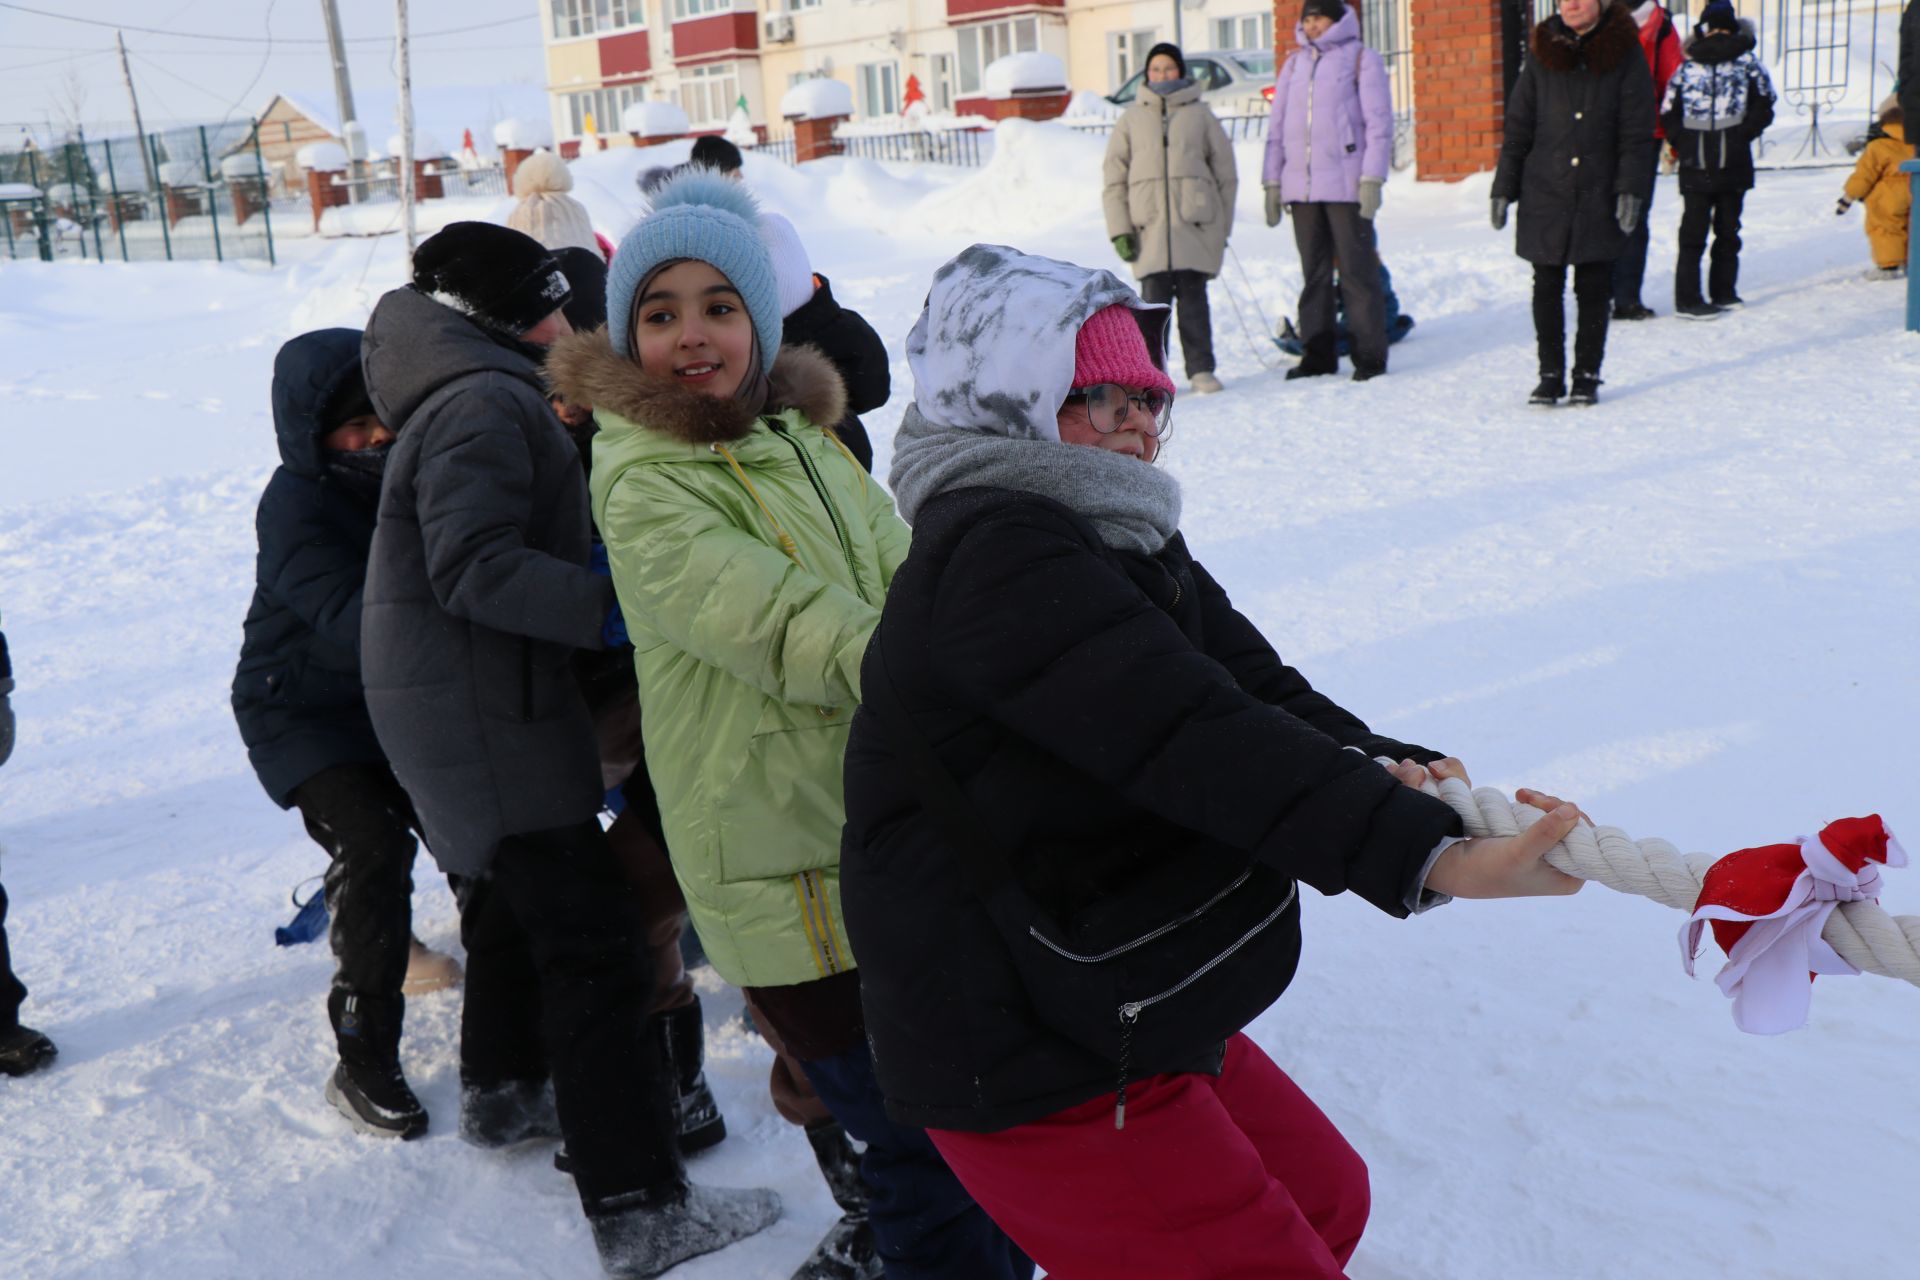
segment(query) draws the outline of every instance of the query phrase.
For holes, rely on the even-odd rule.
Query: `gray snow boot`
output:
[[[767,1189],[730,1189],[690,1186],[662,1195],[639,1193],[618,1198],[616,1206],[589,1215],[589,1222],[604,1271],[616,1280],[640,1280],[658,1276],[687,1259],[716,1251],[766,1229],[781,1216],[779,1195]]]
[[[532,1140],[560,1138],[561,1132],[550,1081],[544,1080],[512,1080],[490,1085],[462,1082],[459,1137],[471,1145],[485,1149],[497,1149]]]

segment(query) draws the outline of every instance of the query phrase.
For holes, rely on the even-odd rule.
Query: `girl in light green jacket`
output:
[[[866,1045],[855,962],[841,921],[839,877],[843,753],[859,692],[860,661],[910,537],[888,496],[824,427],[845,414],[845,389],[829,361],[810,347],[782,349],[778,292],[752,198],[741,185],[694,169],[656,192],[652,211],[623,241],[608,274],[608,329],[562,341],[547,360],[554,390],[572,404],[592,406],[600,428],[593,446],[591,502],[636,657],[648,769],[657,790],[670,856],[707,956],[800,1062],[815,1090],[849,1133],[867,1143],[872,1233],[882,1256],[930,1277],[1030,1276],[1030,1268],[959,1186],[923,1134],[886,1121]]]

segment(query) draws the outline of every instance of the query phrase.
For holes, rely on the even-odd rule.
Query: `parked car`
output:
[[[1275,56],[1273,50],[1205,50],[1186,53],[1189,76],[1205,85],[1203,100],[1220,116],[1264,115],[1270,108],[1275,82]],[[1131,104],[1144,79],[1144,68],[1124,82],[1107,100],[1123,107]]]

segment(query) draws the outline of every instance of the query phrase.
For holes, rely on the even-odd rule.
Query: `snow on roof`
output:
[[[446,140],[456,148],[469,129],[480,147],[498,123],[517,116],[540,122],[548,118],[549,104],[544,89],[532,86],[415,85],[412,96],[416,140],[430,137]],[[354,93],[356,115],[370,139],[385,139],[398,133],[397,91],[393,85],[356,85]],[[330,92],[295,89],[276,95],[338,140],[343,136],[335,96]]]
[[[191,160],[171,160],[160,164],[158,171],[158,178],[163,187],[184,187],[201,185],[204,177],[203,171],[198,163]]]
[[[690,121],[686,112],[676,103],[660,100],[639,100],[630,104],[622,113],[620,125],[622,130],[643,137],[677,137],[685,135],[690,130]]]
[[[984,72],[984,85],[988,99],[1004,99],[1031,93],[1058,93],[1067,91],[1068,81],[1064,62],[1054,54],[1036,51],[1006,55],[989,64]]]
[[[451,154],[434,135],[416,127],[414,134],[413,156],[417,160],[443,158]],[[397,156],[402,152],[402,135],[396,130],[387,141],[387,150],[390,155]]]
[[[802,82],[786,91],[781,100],[779,111],[782,118],[790,120],[802,119],[815,120],[853,115],[853,93],[850,85],[836,79],[819,78]]]
[[[42,194],[38,188],[26,183],[0,183],[0,200],[29,199],[39,199]]]
[[[328,172],[344,171],[350,166],[346,149],[335,142],[321,141],[307,144],[296,151],[295,162],[301,169]]]
[[[545,113],[523,117],[503,119],[493,127],[492,135],[495,145],[508,150],[533,150],[553,147],[553,131]]]

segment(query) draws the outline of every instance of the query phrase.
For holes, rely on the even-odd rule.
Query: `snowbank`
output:
[[[844,82],[829,78],[807,80],[792,87],[781,98],[779,114],[785,120],[817,120],[851,116],[854,109],[852,87]]]
[[[989,64],[984,73],[984,88],[988,99],[1006,99],[1024,94],[1061,93],[1067,90],[1068,80],[1064,61],[1055,54],[1031,51],[1006,55]]]
[[[643,138],[676,138],[687,134],[690,128],[690,121],[686,112],[678,103],[649,99],[632,102],[623,112],[621,118],[621,129]]]
[[[550,148],[554,145],[551,124],[545,118],[515,117],[498,122],[493,129],[492,135],[495,145],[508,150],[532,150],[544,147]]]
[[[1033,233],[1087,216],[1088,207],[1099,209],[1106,139],[1080,134],[1054,123],[1011,119],[997,123],[991,160],[949,188],[926,198],[912,212],[913,223],[931,232],[964,232],[970,228],[993,227],[996,234]]]
[[[346,170],[349,166],[349,159],[345,148],[336,142],[320,141],[305,145],[296,152],[296,164],[306,171],[337,172]]]
[[[1087,121],[1104,123],[1116,120],[1123,109],[1105,97],[1092,91],[1083,89],[1073,93],[1061,120],[1067,122]]]

